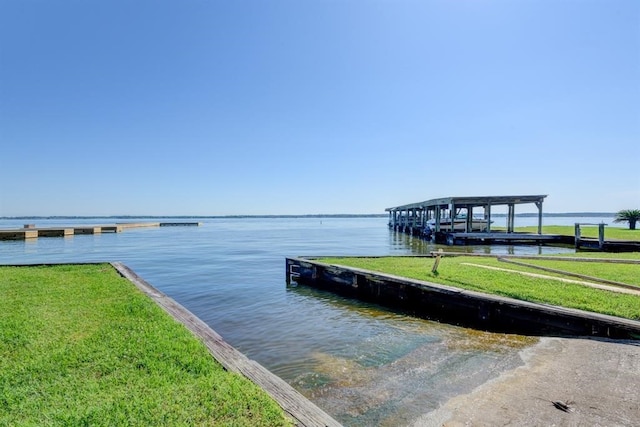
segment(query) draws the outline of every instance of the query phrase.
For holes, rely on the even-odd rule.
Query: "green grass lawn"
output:
[[[332,258],[321,258],[316,261],[324,263],[355,267],[477,291],[523,300],[573,308],[638,320],[640,320],[640,296],[631,295],[596,289],[581,285],[525,276],[515,273],[490,270],[467,264],[483,265],[555,276],[560,275],[501,262],[494,258],[460,256],[460,257],[442,257],[436,273],[431,273],[435,259],[428,257]],[[621,282],[640,287],[640,264],[619,264],[532,260],[521,260],[523,262]],[[598,254],[603,257],[621,257],[640,259],[640,252],[631,254]]]
[[[605,227],[605,240],[615,240],[636,241],[640,241],[640,229],[634,230],[629,230],[628,228],[612,227]],[[575,234],[575,228],[572,224],[568,226],[551,225],[547,226],[543,226],[542,229],[543,234],[552,234],[574,236]],[[598,226],[585,226],[581,226],[581,236],[588,238],[598,238]],[[526,227],[516,227],[515,231],[518,232],[537,233],[537,226],[530,226]],[[492,230],[498,231],[507,229],[504,227],[492,227]]]
[[[205,425],[238,426],[280,426],[291,425],[278,405],[265,392],[241,375],[225,371],[213,358],[201,342],[107,264],[24,267],[0,267],[0,426],[156,426],[160,425],[181,426]]]

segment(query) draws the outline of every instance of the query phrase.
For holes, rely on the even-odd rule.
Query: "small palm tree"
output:
[[[640,209],[630,209],[628,210],[622,210],[617,213],[614,222],[618,223],[621,222],[629,222],[629,230],[636,230],[636,224],[640,219]]]

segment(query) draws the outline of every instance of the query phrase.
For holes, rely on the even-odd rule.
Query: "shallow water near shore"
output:
[[[0,264],[17,264],[98,261],[121,261],[154,286],[173,298],[207,323],[231,344],[281,377],[342,423],[351,426],[386,425],[409,425],[423,414],[435,409],[452,396],[467,392],[503,371],[521,363],[518,351],[536,342],[534,338],[481,332],[411,317],[379,307],[301,286],[285,286],[285,257],[307,255],[394,255],[423,254],[440,247],[423,240],[388,230],[384,217],[344,218],[213,218],[184,220],[202,222],[201,227],[169,227],[128,229],[121,233],[0,242]],[[19,227],[26,223],[44,226],[134,222],[130,219],[93,219],[18,220],[0,220],[0,228]],[[509,253],[543,253],[574,252],[569,248],[512,247],[508,246],[470,247],[453,248],[476,252]],[[576,218],[545,219],[545,224],[572,224]],[[159,222],[159,218],[145,219],[136,218],[135,222]],[[603,218],[593,219],[578,218],[579,222],[600,222]]]

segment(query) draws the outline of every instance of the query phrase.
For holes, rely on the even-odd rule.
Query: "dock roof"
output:
[[[544,199],[548,195],[512,195],[510,196],[466,196],[458,197],[458,196],[433,199],[394,207],[386,208],[385,211],[394,211],[412,209],[424,209],[440,207],[448,207],[453,204],[458,208],[464,208],[491,205],[491,206],[498,205],[537,203],[542,203]]]

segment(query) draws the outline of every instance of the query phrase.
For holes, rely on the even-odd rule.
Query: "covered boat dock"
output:
[[[450,244],[462,242],[481,242],[492,243],[501,241],[535,243],[558,241],[560,236],[542,235],[543,202],[547,195],[517,195],[511,196],[448,197],[435,199],[388,208],[386,210],[389,214],[389,227],[397,231],[432,239]],[[514,229],[515,217],[515,205],[532,204],[536,206],[538,219],[537,234],[527,233],[515,233]],[[507,206],[506,227],[498,231],[492,231],[492,208],[497,206]]]

